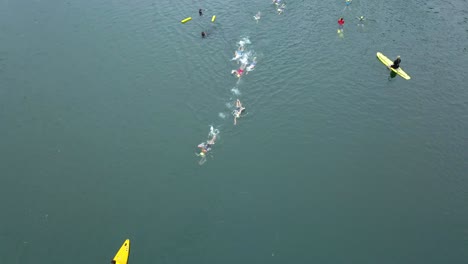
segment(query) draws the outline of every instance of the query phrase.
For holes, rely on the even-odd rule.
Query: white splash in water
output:
[[[211,124],[210,128],[209,137],[218,135],[219,134],[219,130],[214,128]]]
[[[239,46],[242,47],[248,44],[252,44],[251,43],[248,37],[243,37],[238,43]]]
[[[258,12],[257,13],[254,17],[254,18],[258,23],[258,19],[259,21],[261,17],[261,12],[260,11]]]
[[[224,119],[226,118],[226,114],[221,112],[217,115],[221,118]]]
[[[248,57],[244,55],[243,57],[239,59],[239,62],[243,65],[247,65],[249,63],[248,58]]]
[[[237,96],[241,94],[240,90],[236,87],[235,87],[231,89],[231,92],[235,95]]]

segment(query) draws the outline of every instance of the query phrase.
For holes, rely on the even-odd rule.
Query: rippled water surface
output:
[[[84,1],[32,0],[0,0],[0,264],[42,263],[108,263],[126,237],[132,240],[131,263],[467,263],[468,257],[468,89],[468,1],[384,1],[354,0],[346,11],[344,1],[287,1],[284,13],[279,16],[270,1],[164,0],[110,0]],[[231,59],[240,39],[250,40],[246,48],[258,61],[255,70],[239,79],[229,73],[240,66]],[[389,73],[375,56],[378,50],[392,59],[401,54],[402,67],[412,78],[409,82],[399,77],[388,80]],[[195,147],[206,139],[211,125],[221,133],[202,167]],[[234,127],[231,112],[235,100],[239,98],[248,110]],[[346,21],[343,36],[337,35],[337,21],[342,15]],[[358,26],[356,16],[367,16],[364,27]],[[263,16],[257,23],[253,17],[259,10]],[[180,20],[190,15],[193,19],[183,25]],[[205,8],[203,18],[198,16],[198,8]],[[201,30],[208,33],[206,40],[200,37]],[[212,14],[218,16],[214,24],[210,22]]]

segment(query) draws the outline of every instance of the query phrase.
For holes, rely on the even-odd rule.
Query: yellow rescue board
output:
[[[211,21],[212,22],[214,22],[216,18],[216,15],[213,15]]]
[[[128,259],[130,250],[130,241],[128,238],[123,244],[116,254],[112,261],[112,264],[127,264]]]
[[[192,18],[193,17],[188,17],[186,18],[182,20],[181,19],[181,23],[185,23],[191,20]]]
[[[410,80],[411,78],[406,72],[405,73],[401,67],[397,68],[399,69],[394,69],[390,67],[393,63],[394,62],[381,53],[379,52],[378,51],[376,55],[379,60],[391,70],[402,77],[403,78],[407,80]]]

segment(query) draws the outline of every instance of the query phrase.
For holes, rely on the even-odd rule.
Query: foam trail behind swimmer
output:
[[[215,136],[219,134],[219,130],[214,128],[213,126],[210,126],[210,131],[208,136],[210,137],[211,136]]]
[[[248,64],[248,61],[251,56],[252,52],[251,54],[251,51],[246,51],[246,53],[245,51],[241,57],[240,55],[239,62],[244,65]]]
[[[248,64],[248,57],[246,56],[242,56],[239,60],[240,63],[244,65]]]
[[[239,46],[242,47],[246,45],[247,44],[251,44],[251,43],[248,37],[243,37],[238,43]]]
[[[231,89],[231,91],[234,95],[238,95],[237,96],[241,94],[239,89],[236,87],[235,87]]]

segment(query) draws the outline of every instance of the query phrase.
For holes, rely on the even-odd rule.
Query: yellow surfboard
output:
[[[191,20],[192,18],[193,17],[188,17],[186,18],[182,20],[181,19],[181,23],[183,23],[183,24]]]
[[[397,68],[399,69],[394,69],[390,67],[393,63],[391,60],[381,53],[379,52],[378,51],[376,55],[379,60],[391,70],[402,77],[403,78],[407,80],[410,80],[411,78],[406,72],[405,73],[401,67]]]
[[[216,18],[216,15],[213,15],[211,21],[212,22],[214,22]]]
[[[127,264],[130,251],[130,240],[128,239],[127,238],[121,247],[116,254],[111,263],[114,264]]]

